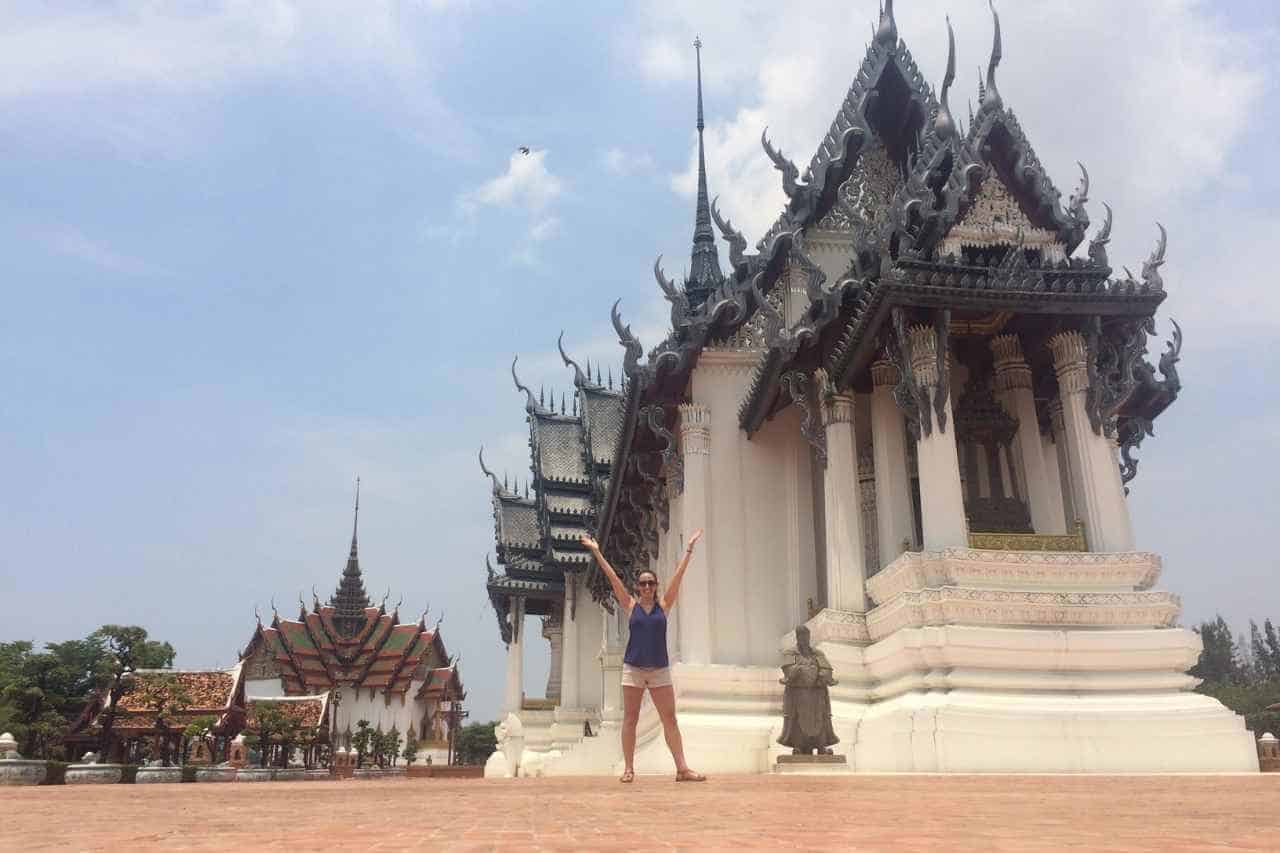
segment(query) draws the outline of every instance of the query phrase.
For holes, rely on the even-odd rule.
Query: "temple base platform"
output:
[[[1198,681],[1185,673],[1197,660],[1202,646],[1196,633],[1173,626],[1181,606],[1174,595],[1149,591],[1161,568],[1156,555],[1011,552],[948,549],[937,553],[905,553],[867,583],[875,607],[864,614],[823,609],[807,622],[814,647],[826,655],[838,683],[831,690],[833,726],[841,741],[834,748],[853,772],[1063,772],[1067,773],[1258,772],[1257,749],[1241,718],[1213,698],[1192,692]],[[680,730],[690,766],[707,773],[770,773],[789,750],[775,743],[782,729],[782,688],[777,667],[674,663]],[[527,742],[523,754],[540,775],[617,774],[622,768],[618,722],[605,719],[595,737],[565,737]],[[636,772],[671,774],[673,765],[656,712],[646,697],[637,731]],[[780,649],[794,647],[794,635],[780,637]]]

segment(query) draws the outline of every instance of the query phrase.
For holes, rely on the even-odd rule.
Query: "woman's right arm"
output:
[[[590,535],[583,535],[579,541],[590,550],[597,562],[608,578],[616,598],[625,612],[629,612],[633,604],[633,600],[616,572],[603,555],[597,542]]]

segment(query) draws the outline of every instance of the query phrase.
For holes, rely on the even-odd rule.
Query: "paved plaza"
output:
[[[298,850],[527,850],[774,849],[1051,851],[1278,850],[1280,843],[1274,808],[1280,801],[1280,774],[1256,776],[863,776],[842,778],[743,776],[714,779],[705,784],[676,784],[665,777],[642,777],[628,787],[612,779],[354,781],[322,783],[72,786],[0,790],[0,807],[5,815],[0,841],[4,850],[260,850],[275,838]]]

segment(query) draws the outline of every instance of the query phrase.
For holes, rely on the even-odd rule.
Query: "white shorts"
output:
[[[652,688],[671,686],[672,681],[669,667],[650,668],[646,667],[635,667],[624,663],[622,671],[621,684],[627,687]]]

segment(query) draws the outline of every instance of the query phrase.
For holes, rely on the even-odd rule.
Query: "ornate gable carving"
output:
[[[984,180],[973,201],[972,205],[940,242],[938,254],[942,257],[962,258],[964,249],[1008,247],[1039,250],[1045,261],[1056,263],[1065,259],[1065,250],[1056,233],[1034,226],[999,176],[993,173]]]

